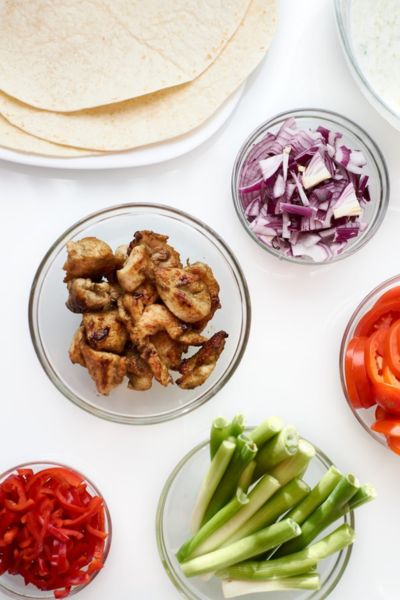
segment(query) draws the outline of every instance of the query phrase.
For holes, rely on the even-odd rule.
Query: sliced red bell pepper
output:
[[[356,342],[353,349],[352,362],[352,378],[358,394],[359,401],[364,408],[368,408],[376,403],[374,399],[372,386],[368,378],[365,355],[368,338],[356,338]]]
[[[400,455],[400,438],[398,437],[394,437],[388,436],[387,439],[388,447],[395,453]]]
[[[359,337],[369,336],[378,329],[382,327],[388,328],[392,323],[400,317],[400,301],[392,298],[386,302],[382,302],[374,305],[367,313],[365,313],[358,323],[355,329],[354,336]]]
[[[385,339],[384,356],[385,361],[394,375],[398,378],[400,378],[400,347],[398,342],[400,334],[400,320],[394,322],[391,326],[388,331]]]

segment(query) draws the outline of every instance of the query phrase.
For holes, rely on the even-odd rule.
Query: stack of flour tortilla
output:
[[[0,146],[19,151],[59,157],[76,157],[99,153],[118,152],[169,140],[188,133],[209,119],[243,82],[264,57],[275,32],[276,16],[275,0],[56,0],[0,0]]]

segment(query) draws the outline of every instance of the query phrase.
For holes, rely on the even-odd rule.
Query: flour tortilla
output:
[[[0,0],[0,90],[32,106],[53,111],[67,112],[109,104],[136,97],[193,80],[212,63],[237,29],[249,5],[250,0]]]
[[[0,93],[0,111],[11,123],[33,135],[61,144],[104,151],[119,151],[167,140],[189,132],[206,121],[243,82],[264,57],[272,40],[276,25],[276,0],[252,0],[248,12],[236,33],[213,64],[193,82],[116,105],[68,114],[53,113],[34,109]]]
[[[68,158],[77,158],[92,155],[97,153],[86,150],[82,150],[66,146],[57,145],[33,136],[15,127],[2,117],[0,117],[0,147],[15,151],[46,156]]]

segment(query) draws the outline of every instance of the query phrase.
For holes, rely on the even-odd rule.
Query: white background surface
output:
[[[80,600],[177,600],[179,596],[169,581],[158,558],[154,530],[155,509],[165,479],[183,454],[207,436],[210,420],[219,413],[229,416],[241,410],[252,424],[275,412],[297,425],[303,434],[322,448],[341,469],[355,472],[361,480],[374,482],[380,497],[357,514],[358,537],[350,564],[331,600],[397,600],[400,595],[398,580],[399,498],[399,459],[372,440],[351,415],[342,395],[338,372],[338,352],[342,332],[354,306],[375,285],[399,271],[400,135],[375,113],[358,90],[347,69],[336,31],[331,0],[281,0],[279,31],[265,64],[249,81],[243,99],[233,116],[215,137],[189,155],[154,167],[98,172],[65,172],[0,163],[2,292],[1,297],[1,406],[0,467],[2,471],[20,462],[45,458],[68,463],[86,473],[99,486],[108,502],[113,517],[114,537],[108,564],[95,582],[79,595]],[[248,279],[253,305],[253,321],[248,349],[234,377],[212,401],[184,418],[152,427],[132,427],[105,422],[80,410],[58,393],[39,366],[28,334],[27,307],[31,281],[41,258],[55,238],[72,223],[96,209],[127,201],[158,202],[178,207],[206,221],[220,233],[237,254]],[[333,265],[315,268],[284,264],[269,256],[249,238],[235,216],[230,191],[230,174],[236,152],[247,134],[262,121],[282,110],[315,105],[340,112],[362,124],[379,144],[387,160],[392,182],[391,204],[385,222],[373,240],[355,256]]]

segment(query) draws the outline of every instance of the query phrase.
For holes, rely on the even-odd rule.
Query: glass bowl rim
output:
[[[376,286],[361,300],[353,311],[348,321],[341,339],[339,358],[339,370],[342,390],[346,401],[351,411],[359,423],[368,434],[376,441],[385,447],[389,449],[383,437],[371,429],[364,421],[357,410],[353,406],[348,395],[345,377],[344,366],[345,355],[351,329],[356,325],[359,320],[365,313],[365,306],[379,294],[396,283],[400,284],[400,275],[396,275],[385,280]]]
[[[183,585],[180,579],[176,574],[176,570],[169,559],[163,532],[164,515],[165,505],[171,488],[180,472],[193,457],[204,448],[209,445],[209,438],[199,443],[183,456],[174,468],[167,478],[163,486],[157,506],[155,523],[157,547],[161,562],[170,580],[179,593],[189,600],[199,600],[199,596],[193,594],[187,587]],[[353,543],[341,551],[326,580],[327,589],[319,599],[322,600],[328,596],[338,584],[348,565],[353,549]],[[316,452],[315,458],[318,458],[327,469],[334,464],[326,454],[319,449],[316,445],[312,444]],[[354,511],[350,511],[347,515],[344,516],[345,522],[349,521],[350,526],[355,530],[355,520]],[[317,596],[321,589],[312,593],[307,600],[311,600]],[[339,560],[344,555],[343,565],[339,565],[339,569],[337,575],[335,572],[338,568]],[[248,431],[253,428],[247,425],[244,431]]]
[[[84,481],[94,490],[96,494],[102,498],[105,517],[106,530],[108,534],[105,543],[103,564],[105,565],[110,551],[112,540],[112,533],[113,529],[111,515],[106,501],[99,489],[92,481],[80,471],[63,463],[52,460],[45,459],[26,462],[21,463],[0,473],[0,482],[10,475],[14,473],[19,469],[28,468],[32,468],[40,466],[47,467],[57,467],[67,469],[82,477]],[[40,600],[40,595],[33,596],[28,593],[20,593],[5,586],[2,580],[2,576],[0,576],[0,591],[4,592],[8,597],[29,600]],[[103,569],[95,572],[89,581],[85,584],[72,587],[69,596],[76,594],[91,584]],[[42,598],[50,599],[52,596],[42,596]],[[53,590],[43,590],[45,594]],[[38,593],[42,591],[38,589]]]
[[[400,122],[400,112],[396,113],[382,98],[371,85],[365,76],[353,51],[351,41],[351,37],[350,33],[345,25],[342,8],[342,0],[335,0],[335,9],[336,23],[342,45],[345,51],[345,54],[351,66],[360,82],[376,101],[394,118]]]
[[[30,335],[36,355],[47,376],[62,395],[85,411],[108,421],[131,425],[150,425],[169,421],[187,414],[201,406],[217,394],[232,377],[240,363],[246,349],[249,337],[252,317],[251,301],[248,285],[242,267],[230,247],[215,230],[198,218],[176,208],[166,205],[154,203],[139,203],[131,202],[107,207],[93,212],[78,220],[60,234],[43,256],[35,273],[31,286],[28,308],[28,315]],[[59,377],[52,365],[43,346],[37,315],[42,289],[42,285],[53,262],[72,235],[85,230],[85,226],[95,223],[108,217],[119,216],[125,210],[137,210],[142,211],[147,209],[152,210],[163,216],[172,216],[188,227],[195,227],[204,234],[207,241],[214,244],[220,253],[224,263],[229,265],[234,275],[237,288],[243,301],[242,306],[240,336],[232,359],[218,381],[210,388],[188,404],[180,406],[169,412],[148,416],[139,416],[119,415],[91,405],[72,391]]]
[[[326,266],[345,259],[364,247],[372,238],[383,222],[389,204],[390,192],[390,183],[388,167],[382,151],[367,131],[351,119],[337,112],[321,108],[312,107],[307,109],[303,107],[283,111],[278,113],[259,124],[246,138],[239,149],[233,165],[231,179],[231,192],[236,213],[242,226],[253,241],[271,255],[281,260],[294,264],[306,266]],[[331,120],[360,140],[362,145],[367,147],[372,157],[380,179],[379,183],[380,205],[374,221],[369,224],[366,233],[361,240],[339,254],[325,261],[317,261],[307,258],[301,260],[295,257],[287,256],[261,242],[252,232],[249,227],[242,208],[237,187],[237,181],[244,158],[251,146],[261,134],[265,133],[272,127],[290,117],[318,118],[322,121]]]

